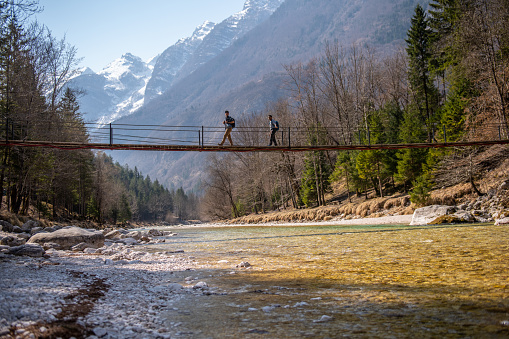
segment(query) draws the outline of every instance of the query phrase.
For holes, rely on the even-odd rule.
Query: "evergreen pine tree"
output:
[[[435,121],[434,113],[438,104],[438,93],[430,75],[430,62],[432,59],[432,49],[433,33],[428,24],[428,20],[422,7],[417,5],[411,21],[411,26],[408,32],[407,45],[406,49],[409,59],[409,69],[408,73],[410,85],[412,92],[412,99],[419,115],[417,116],[427,129],[427,138],[428,142],[432,142],[433,128],[433,124]]]

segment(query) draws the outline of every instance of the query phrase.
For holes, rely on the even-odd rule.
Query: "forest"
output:
[[[123,223],[129,221],[177,221],[183,219],[196,219],[198,199],[194,194],[187,194],[181,189],[171,191],[163,187],[160,183],[142,175],[137,169],[131,169],[114,162],[110,156],[85,149],[77,150],[62,150],[55,148],[2,147],[0,157],[0,206],[3,210],[16,214],[31,215],[55,220],[68,219],[93,220],[99,222]],[[0,91],[1,139],[24,140],[29,136],[34,140],[44,140],[88,142],[90,137],[78,103],[79,96],[85,94],[65,86],[76,73],[79,61],[76,48],[62,39],[56,39],[46,27],[29,20],[33,14],[41,10],[38,6],[38,1],[22,0],[18,1],[0,1]]]
[[[268,126],[267,114],[271,114],[283,126],[290,126],[306,130],[307,145],[327,145],[333,142],[349,145],[368,137],[373,144],[385,144],[508,139],[509,67],[509,0],[432,0],[427,11],[418,5],[415,10],[404,46],[388,56],[366,45],[343,46],[336,42],[327,42],[321,55],[304,64],[286,65],[287,81],[281,85],[288,89],[289,96],[268,104],[266,110],[236,121],[239,126]],[[225,219],[282,208],[314,207],[327,204],[332,192],[339,192],[343,200],[350,200],[355,195],[369,197],[408,193],[416,205],[427,205],[432,188],[450,186],[463,182],[470,183],[474,192],[480,193],[476,183],[482,174],[475,160],[476,155],[486,151],[486,147],[439,148],[410,148],[401,150],[331,151],[311,151],[304,154],[290,153],[248,153],[210,156],[202,210],[211,218]],[[239,130],[234,136],[244,142],[253,137]],[[261,136],[256,144],[268,144],[268,136]],[[333,130],[322,127],[337,126]]]

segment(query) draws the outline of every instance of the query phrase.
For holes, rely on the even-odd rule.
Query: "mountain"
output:
[[[152,74],[154,60],[148,63],[144,62],[142,59],[128,53],[117,59],[112,62],[99,73],[95,73],[89,68],[85,69],[80,75],[71,80],[68,86],[82,90],[84,94],[80,99],[80,108],[84,115],[86,121],[104,123],[108,123],[123,116],[130,114],[135,111],[143,105],[144,101],[145,88]]]
[[[237,120],[254,111],[262,111],[267,103],[289,94],[282,89],[285,76],[284,65],[307,61],[321,53],[326,43],[336,41],[345,47],[355,44],[366,44],[376,48],[379,53],[390,53],[403,44],[416,4],[426,5],[427,1],[417,0],[285,0],[270,17],[233,42],[230,46],[186,76],[177,76],[169,90],[146,104],[130,116],[122,118],[117,122],[133,124],[219,126],[223,117],[222,112],[227,108]],[[112,155],[119,161],[135,166],[166,185],[187,188],[197,188],[205,163],[203,154],[189,153],[121,152]],[[150,136],[168,138],[168,134],[156,133]],[[215,142],[212,136],[207,142]],[[211,39],[212,31],[206,38]]]
[[[207,22],[197,28],[189,38],[181,39],[148,64],[131,55],[125,55],[97,74],[87,71],[73,81],[89,93],[80,99],[81,107],[87,121],[100,119],[104,122],[112,121],[129,124],[166,125],[218,126],[222,120],[224,110],[228,108],[236,119],[256,111],[262,111],[267,103],[289,94],[282,88],[285,77],[284,65],[307,61],[321,53],[326,43],[336,41],[346,48],[352,44],[368,44],[381,53],[390,53],[404,42],[416,4],[426,6],[427,0],[247,0],[243,10],[218,24]],[[169,187],[198,188],[204,169],[204,155],[192,153],[136,152],[111,152],[116,161],[134,166]],[[167,133],[155,132],[150,137],[171,138]],[[218,137],[211,134],[205,142],[213,142]]]
[[[175,44],[166,49],[159,57],[157,63],[155,63],[154,69],[151,77],[147,85],[145,95],[147,102],[162,94],[169,89],[182,68],[191,57],[207,35],[211,32],[215,25],[214,23],[208,21],[196,28],[191,37],[181,39]]]
[[[180,40],[165,50],[157,57],[146,63],[139,58],[129,53],[114,61],[101,71],[96,74],[89,68],[70,82],[69,87],[80,89],[86,94],[79,99],[81,109],[85,114],[85,119],[90,122],[107,123],[131,114],[146,103],[158,97],[170,88],[175,81],[182,79],[216,56],[238,39],[269,17],[284,0],[247,0],[242,11],[233,15],[217,25],[208,21],[197,27],[191,36]]]

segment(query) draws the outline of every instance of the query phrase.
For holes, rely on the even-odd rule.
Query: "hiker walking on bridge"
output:
[[[217,145],[222,146],[227,138],[231,146],[233,146],[233,142],[230,134],[232,130],[235,126],[235,119],[229,116],[229,111],[225,111],[225,121],[224,119],[223,123],[225,126],[225,132],[222,141]]]
[[[268,115],[270,130],[270,142],[268,146],[272,146],[273,143],[275,147],[276,145],[277,147],[277,142],[275,136],[276,133],[279,129],[279,123],[275,120],[273,119],[272,115]]]

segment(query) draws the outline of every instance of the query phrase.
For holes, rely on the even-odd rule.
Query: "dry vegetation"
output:
[[[339,203],[335,201],[326,206],[307,209],[289,209],[259,214],[252,214],[230,220],[232,224],[244,223],[249,224],[287,222],[318,221],[327,221],[335,218],[346,219],[372,217],[372,218],[391,215],[405,215],[412,214],[417,207],[410,202],[410,196],[405,194],[398,194],[390,196],[373,198],[374,194],[367,196],[354,196],[351,203],[346,200]],[[472,161],[476,166],[476,172],[480,179],[476,180],[476,185],[483,194],[497,195],[500,200],[500,205],[509,210],[509,196],[503,192],[499,192],[498,188],[501,183],[509,179],[509,146],[492,146],[483,152],[478,152]],[[480,197],[473,191],[471,182],[465,182],[468,178],[464,176],[464,182],[454,183],[450,186],[438,187],[431,191],[428,205],[456,205],[467,204],[474,201]],[[345,195],[345,186],[335,186],[334,196]],[[445,182],[448,175],[446,171],[438,173],[439,184]],[[461,172],[462,163],[454,168],[449,168],[450,172]],[[329,201],[333,200],[332,194],[327,197]]]

